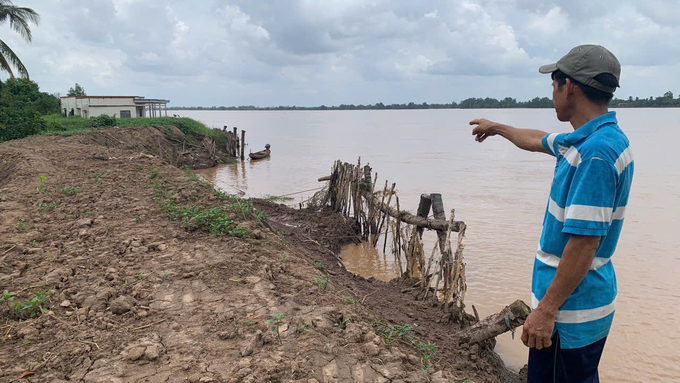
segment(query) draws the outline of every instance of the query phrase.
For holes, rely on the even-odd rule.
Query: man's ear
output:
[[[573,95],[576,90],[577,86],[570,78],[567,78],[566,81],[565,85],[566,89],[566,97],[568,98]]]

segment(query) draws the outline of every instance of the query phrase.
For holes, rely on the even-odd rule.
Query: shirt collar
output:
[[[568,143],[573,144],[587,137],[604,125],[609,124],[617,124],[616,112],[612,111],[597,117],[589,121],[585,124],[566,136],[565,139]]]

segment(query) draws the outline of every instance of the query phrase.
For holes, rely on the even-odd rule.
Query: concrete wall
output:
[[[61,99],[61,113],[66,109],[68,116],[73,109],[73,115],[88,118],[96,117],[104,114],[118,118],[121,116],[121,111],[130,111],[130,118],[139,117],[137,106],[134,102],[134,98],[130,97],[122,98],[85,98],[67,97]]]

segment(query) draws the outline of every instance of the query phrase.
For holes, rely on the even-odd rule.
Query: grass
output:
[[[409,325],[388,325],[383,321],[375,320],[374,325],[380,334],[385,340],[385,344],[390,344],[398,341],[398,342],[415,347],[420,353],[420,357],[425,365],[425,369],[428,373],[432,367],[431,360],[437,351],[437,346],[430,342],[424,342],[409,333],[414,329]]]
[[[48,203],[43,204],[43,203],[38,204],[38,208],[41,210],[51,211],[55,209],[57,205],[57,203],[53,201]]]
[[[156,118],[140,118],[116,119],[116,126],[123,128],[129,127],[168,126],[175,126],[186,134],[193,133],[210,136],[222,142],[223,136],[221,131],[211,129],[204,124],[190,118],[182,117],[160,117]],[[92,126],[93,120],[73,116],[68,118],[58,114],[54,114],[41,117],[48,123],[48,130],[42,135],[59,135],[66,136],[91,133],[97,129]]]
[[[272,319],[265,320],[267,321],[265,322],[272,323],[273,325],[270,330],[276,334],[278,338],[280,343],[282,343],[282,341],[280,335],[279,328],[283,320],[283,314],[277,314],[279,313],[275,314],[274,315]]]
[[[162,182],[154,179],[152,182],[154,190],[154,198],[164,213],[172,220],[181,221],[183,226],[189,231],[203,230],[215,235],[224,236],[231,236],[243,238],[247,238],[249,234],[249,229],[238,226],[231,213],[241,213],[246,220],[249,215],[259,216],[259,210],[252,208],[252,202],[244,200],[240,200],[233,196],[228,197],[224,195],[224,200],[235,201],[228,206],[218,206],[209,208],[200,206],[182,206],[175,203],[173,194],[164,189]],[[157,178],[163,178],[159,174]],[[191,177],[188,181],[192,181]]]
[[[360,303],[361,302],[357,299],[350,296],[344,298],[345,304],[352,305],[356,305]]]
[[[318,278],[317,279],[315,283],[317,285],[324,288],[325,291],[328,287],[329,283],[329,278],[330,278],[329,274],[325,273],[327,274],[322,275],[322,277]]]
[[[325,272],[327,270],[327,266],[324,264],[320,262],[316,261],[315,263],[315,267],[319,270],[323,272]]]
[[[80,191],[80,190],[74,187],[66,187],[62,189],[61,188],[61,192],[66,195],[68,196],[72,196],[77,195]]]
[[[38,292],[33,292],[33,297],[29,300],[22,302],[14,302],[14,310],[22,317],[27,317],[33,318],[47,311],[43,306],[43,304],[49,297],[48,290]]]
[[[285,196],[274,196],[268,195],[263,198],[261,198],[265,201],[272,202],[285,202],[294,200],[294,198],[293,197]]]

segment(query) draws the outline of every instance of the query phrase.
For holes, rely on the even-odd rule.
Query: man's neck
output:
[[[588,102],[578,104],[574,114],[569,121],[574,129],[575,131],[588,122],[598,117],[608,113],[608,105],[603,105],[595,104]]]

